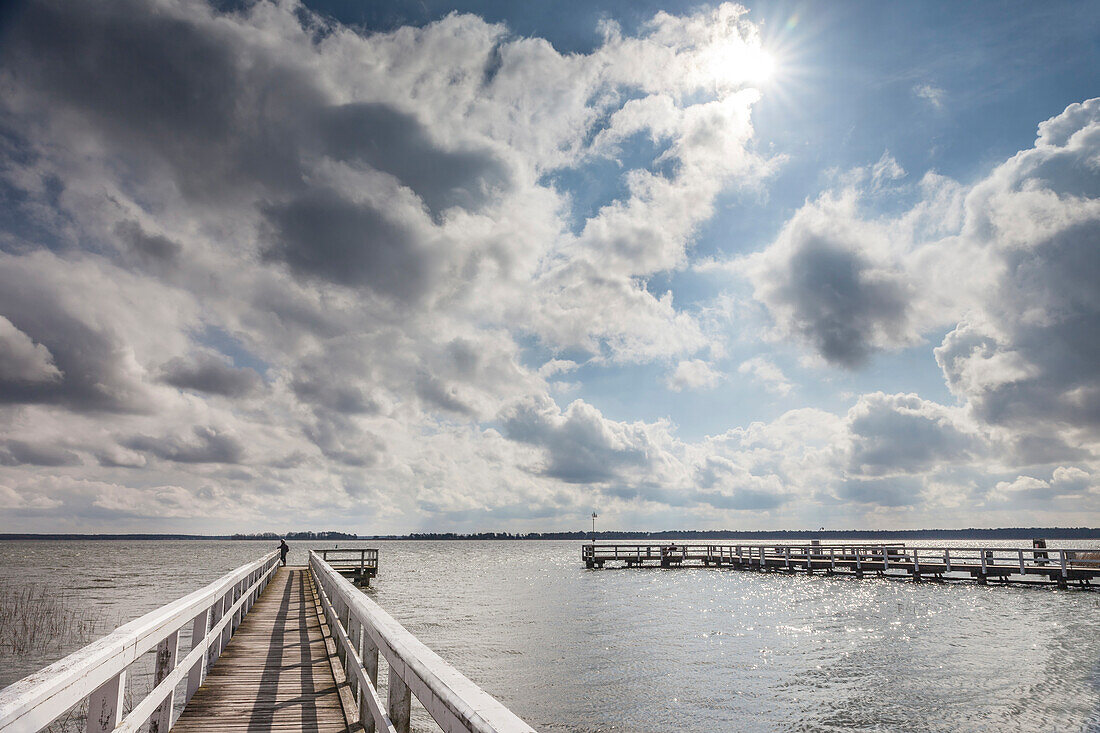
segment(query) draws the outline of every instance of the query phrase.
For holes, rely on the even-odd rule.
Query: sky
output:
[[[598,529],[882,529],[1100,525],[1100,8],[1091,2],[768,2],[741,4],[629,2],[254,2],[33,0],[0,12],[0,532],[243,532],[327,529],[376,534],[434,531],[540,531]]]

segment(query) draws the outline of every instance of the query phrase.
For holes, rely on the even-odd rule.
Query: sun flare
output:
[[[717,85],[737,87],[745,84],[759,86],[771,81],[776,76],[777,66],[776,57],[770,52],[758,46],[743,44],[730,44],[714,50],[703,67]]]
[[[768,82],[775,76],[777,65],[775,57],[770,53],[762,49],[755,49],[746,55],[744,75],[747,81],[759,84]]]

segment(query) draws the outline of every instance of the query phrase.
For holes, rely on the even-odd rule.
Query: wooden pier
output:
[[[86,707],[86,730],[90,733],[122,732],[306,731],[320,733],[410,733],[412,695],[417,698],[442,730],[452,733],[535,733],[531,727],[430,650],[342,575],[349,567],[332,567],[322,553],[310,552],[308,567],[279,567],[275,552],[233,571],[212,584],[129,623],[83,649],[0,691],[0,733],[27,733],[41,730],[70,711]],[[155,673],[150,692],[129,704],[126,699],[127,678],[135,661],[155,652]],[[385,659],[387,698],[384,703],[378,696],[379,658]],[[361,554],[350,576],[364,577],[369,555]],[[377,571],[377,550],[372,557]]]
[[[331,664],[330,656],[316,611],[316,599],[307,568],[279,568],[268,588],[242,623],[202,686],[197,691],[172,729],[184,733],[209,733],[213,731],[346,731],[347,726]]]
[[[1100,550],[1086,548],[1072,549],[983,547],[914,547],[901,544],[683,544],[667,543],[590,543],[582,546],[581,559],[589,569],[609,566],[674,568],[694,566],[764,571],[822,573],[826,574],[845,573],[861,577],[866,574],[921,580],[969,580],[981,583],[1024,584],[1087,588],[1100,577]]]
[[[322,549],[316,551],[324,562],[357,585],[369,587],[371,580],[377,576],[379,554],[377,549]]]

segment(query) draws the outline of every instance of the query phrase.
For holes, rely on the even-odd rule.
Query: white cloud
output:
[[[924,199],[903,215],[870,220],[861,215],[859,187],[827,194],[799,210],[770,247],[739,264],[754,284],[756,297],[769,309],[779,335],[799,339],[832,364],[858,369],[877,351],[915,345],[933,330],[954,325],[934,352],[950,388],[978,421],[998,431],[996,440],[1010,449],[1017,465],[1085,459],[1100,443],[1096,430],[1100,389],[1089,335],[1097,330],[1100,306],[1093,280],[1096,232],[1100,229],[1100,171],[1094,163],[1100,147],[1100,100],[1089,100],[1040,125],[1036,146],[1012,157],[972,187],[963,187],[930,174],[920,182]]]
[[[896,160],[888,151],[884,151],[880,159],[871,169],[870,179],[872,190],[881,188],[888,183],[902,178],[906,175],[905,171]]]
[[[644,276],[684,265],[692,236],[723,189],[757,185],[770,163],[751,150],[749,64],[760,42],[736,5],[678,17],[661,12],[634,37],[607,25],[605,41],[589,54],[561,54],[541,38],[519,38],[474,16],[454,14],[424,26],[365,35],[312,15],[290,1],[221,14],[203,4],[68,6],[41,0],[21,15],[3,60],[7,91],[0,111],[6,126],[27,131],[25,155],[6,160],[7,182],[26,194],[18,212],[50,236],[52,253],[17,228],[3,232],[0,337],[5,345],[0,381],[7,426],[1,433],[6,475],[20,492],[57,489],[75,523],[147,503],[142,516],[196,522],[218,508],[203,493],[219,482],[245,506],[275,503],[286,516],[321,516],[335,506],[348,523],[368,504],[392,526],[406,526],[422,512],[470,512],[468,522],[518,504],[555,508],[579,499],[554,474],[529,471],[538,450],[476,428],[511,403],[542,400],[572,386],[546,380],[577,368],[572,359],[554,358],[538,373],[522,366],[520,336],[558,352],[569,349],[605,365],[685,357],[708,345],[696,316],[645,287]],[[568,197],[545,183],[544,175],[619,154],[624,134],[650,133],[664,145],[656,174],[645,165],[622,170],[629,195],[596,211],[574,236]],[[567,411],[566,426],[596,424],[579,404]],[[503,463],[486,494],[489,444]],[[126,64],[100,64],[103,48],[132,60]],[[556,491],[563,498],[547,504],[531,497]],[[482,477],[480,483],[456,480],[463,470]],[[411,484],[420,504],[400,498]],[[35,461],[53,473],[27,474]],[[245,510],[230,521],[257,521]],[[424,442],[449,446],[421,453]]]
[[[12,383],[28,383],[57,382],[63,377],[55,363],[52,355],[44,345],[34,342],[29,336],[18,329],[6,318],[0,315],[0,381]]]
[[[724,378],[723,374],[701,359],[680,361],[674,370],[666,377],[666,386],[677,393],[684,390],[711,389],[717,386]]]
[[[548,378],[559,374],[568,373],[575,370],[580,366],[572,360],[552,359],[545,363],[537,370],[540,377]]]
[[[881,350],[915,346],[937,329],[957,326],[936,353],[960,407],[938,405],[913,395],[864,394],[846,416],[805,408],[692,442],[680,439],[669,420],[611,420],[589,398],[561,407],[550,395],[578,387],[553,379],[585,364],[674,363],[670,389],[714,388],[728,324],[653,287],[657,275],[689,266],[694,238],[723,194],[758,190],[779,162],[754,148],[752,75],[760,38],[741,7],[727,4],[679,16],[660,12],[633,36],[609,23],[592,52],[568,54],[467,14],[368,36],[310,14],[292,2],[258,4],[221,14],[200,3],[67,4],[38,0],[21,14],[5,48],[0,123],[24,135],[2,162],[15,222],[0,235],[0,493],[6,521],[39,530],[158,526],[213,531],[318,523],[374,532],[503,521],[531,529],[567,525],[594,502],[638,521],[810,525],[906,511],[935,520],[941,507],[974,508],[995,484],[1034,474],[1064,497],[1086,495],[1096,442],[1095,273],[1097,102],[1086,102],[1041,125],[1038,142],[971,187],[928,173],[915,188],[923,199],[903,216],[867,218],[864,197],[893,187],[906,173],[889,153],[797,211],[767,250],[722,268],[748,277],[779,338],[793,338],[830,363],[857,370]],[[622,194],[584,213],[550,180],[610,160],[621,164]],[[780,395],[792,388],[776,365],[759,356],[738,369]],[[653,160],[631,162],[628,147],[642,135],[654,144]]]
[[[942,88],[926,82],[918,84],[913,87],[913,94],[927,102],[936,109],[943,109],[945,97],[945,92]]]
[[[1039,504],[1048,504],[1060,500],[1067,500],[1075,504],[1081,512],[1100,508],[1100,487],[1089,473],[1078,467],[1058,466],[1047,480],[1027,475],[1021,475],[1011,481],[998,482],[988,496],[989,502],[1022,502],[1030,505]]]
[[[775,320],[777,332],[806,342],[830,363],[851,368],[862,366],[876,349],[904,347],[920,341],[920,329],[912,303],[916,295],[913,283],[907,278],[896,242],[887,226],[859,218],[855,193],[849,190],[838,196],[827,195],[799,210],[785,226],[774,243],[765,250],[746,259],[742,267],[754,284],[755,297],[766,305]]]
[[[763,357],[758,356],[749,359],[741,363],[738,368],[738,372],[749,376],[763,385],[766,390],[782,396],[788,395],[793,387],[780,368],[773,362]]]
[[[886,474],[920,474],[958,464],[971,464],[977,457],[989,452],[988,437],[979,433],[978,427],[968,420],[965,411],[940,405],[911,394],[888,395],[878,392],[862,395],[847,417],[852,443],[849,472],[855,475],[878,476]]]

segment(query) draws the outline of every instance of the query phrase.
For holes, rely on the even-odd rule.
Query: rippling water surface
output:
[[[382,568],[370,595],[430,647],[541,731],[822,731],[858,729],[884,731],[1100,731],[1100,593],[745,572],[726,569],[585,570],[577,542],[340,542],[340,547],[380,547]],[[28,578],[51,583],[104,617],[123,622],[193,590],[268,550],[270,542],[51,542],[0,542],[0,576],[15,584]],[[5,685],[53,660],[8,655],[0,649],[0,685]],[[306,543],[292,543],[290,562],[304,564]]]

